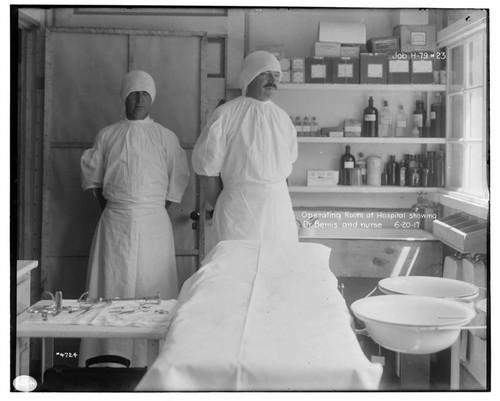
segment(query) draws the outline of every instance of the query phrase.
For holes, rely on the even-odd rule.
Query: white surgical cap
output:
[[[245,95],[249,84],[260,74],[267,71],[274,71],[278,72],[281,79],[281,67],[277,58],[270,53],[265,51],[255,51],[247,56],[243,61],[242,68],[239,79],[239,85]]]
[[[136,71],[131,71],[124,76],[122,83],[121,98],[124,103],[130,93],[138,91],[145,91],[149,93],[152,99],[152,103],[155,99],[156,91],[154,80],[147,72],[139,70],[134,70]]]

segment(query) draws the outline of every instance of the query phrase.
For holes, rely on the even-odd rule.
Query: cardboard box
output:
[[[393,35],[400,38],[400,51],[405,52],[436,51],[436,29],[434,25],[400,25],[393,28]]]
[[[282,73],[280,81],[282,83],[290,83],[291,81],[291,72],[289,71],[282,71]]]
[[[340,43],[332,42],[315,42],[314,53],[314,57],[340,57],[340,53],[341,45]]]
[[[304,71],[292,71],[291,74],[291,82],[294,83],[303,83],[305,82],[305,78]]]
[[[305,67],[305,58],[293,58],[291,61],[291,67],[292,71],[303,71]]]
[[[351,45],[353,46],[345,45],[341,45],[340,52],[340,57],[349,57],[358,58],[361,51],[361,46]]]
[[[335,127],[325,127],[321,128],[321,136],[324,137],[332,137],[336,138],[345,136],[344,135],[344,133],[343,126],[339,126]]]
[[[307,170],[307,186],[320,187],[336,186],[338,183],[338,171],[328,170]]]
[[[331,69],[332,65],[331,58],[315,57],[309,57],[305,59],[305,83],[331,83],[332,75]]]
[[[387,84],[411,84],[410,61],[410,53],[395,53],[393,54],[388,54],[388,59]]]
[[[351,84],[355,84],[359,83],[359,58],[343,57],[337,58],[332,58],[332,62],[331,75],[332,73],[331,82],[334,83]]]
[[[375,53],[393,53],[399,51],[399,37],[389,37],[387,38],[373,38],[368,41],[367,46],[368,52]]]
[[[435,65],[436,65],[435,57],[431,57],[435,53],[423,53],[423,56],[412,54],[410,58],[411,74],[411,84],[430,84],[434,83],[434,71],[436,71]]]
[[[281,70],[284,71],[290,71],[291,67],[291,62],[289,58],[282,58],[278,61],[280,62]]]
[[[397,9],[393,11],[392,22],[392,26],[405,25],[425,25],[429,24],[429,13],[428,9]]]
[[[366,26],[361,23],[350,23],[328,22],[319,22],[319,29],[318,42],[333,42],[349,44],[366,44]]]
[[[387,84],[387,54],[367,53],[360,53],[360,83],[364,84],[367,83],[383,84]]]
[[[344,137],[361,137],[362,125],[360,121],[351,119],[349,119],[344,121]]]

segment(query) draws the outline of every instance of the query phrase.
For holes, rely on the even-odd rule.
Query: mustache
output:
[[[268,83],[264,85],[264,88],[272,88],[277,89],[277,85],[274,83]]]

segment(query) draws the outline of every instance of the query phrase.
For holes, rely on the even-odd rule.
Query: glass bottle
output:
[[[303,133],[305,137],[310,137],[311,135],[311,127],[309,118],[306,115],[303,120],[303,124],[302,125],[303,129]]]
[[[353,172],[353,180],[352,185],[356,186],[360,186],[362,185],[362,181],[361,168],[358,163],[356,163]]]
[[[405,186],[406,184],[406,169],[405,162],[401,160],[399,168],[398,180],[397,185],[401,186]]]
[[[314,137],[319,136],[319,126],[318,124],[315,116],[313,116],[311,120],[310,129],[311,136]]]
[[[428,185],[426,186],[434,186],[435,184],[436,171],[435,164],[435,152],[431,151],[427,151],[427,167],[429,171]]]
[[[438,187],[444,187],[445,185],[445,163],[444,152],[440,151],[437,154],[437,158],[435,162],[436,166],[436,180],[435,185]]]
[[[366,162],[364,159],[364,155],[361,151],[358,155],[358,164],[361,170],[362,185],[367,185],[367,171]]]
[[[294,125],[297,132],[297,136],[300,137],[302,137],[303,136],[302,121],[300,117],[298,116],[295,118]]]
[[[435,100],[431,105],[430,110],[430,132],[429,137],[442,137],[444,136],[441,132],[443,125],[442,119],[444,118],[442,110],[441,98],[439,94],[437,94]]]
[[[387,165],[387,175],[388,173],[387,181],[387,185],[397,185],[399,169],[399,166],[395,159],[395,155],[390,155],[390,159]]]
[[[424,103],[419,100],[417,100],[415,109],[413,113],[412,134],[413,137],[422,137],[423,135],[424,123],[423,104]]]
[[[408,134],[408,118],[404,110],[404,109],[403,105],[399,105],[398,114],[397,112],[396,119],[395,136],[398,137],[406,137]]]
[[[392,113],[389,109],[388,105],[388,101],[383,101],[383,108],[380,114],[379,135],[381,137],[393,137],[393,117]]]
[[[341,156],[340,165],[341,170],[340,175],[341,185],[352,185],[353,180],[352,176],[353,174],[353,170],[355,166],[355,160],[354,156],[350,153],[351,149],[348,144],[345,149],[345,153]]]
[[[369,105],[364,109],[363,118],[363,128],[362,132],[364,137],[378,137],[378,111],[373,105],[373,98],[369,96],[369,102],[368,100]]]
[[[406,173],[406,178],[407,186],[414,187],[418,187],[419,185],[418,163],[415,158],[415,155],[410,155],[409,158],[408,165]]]

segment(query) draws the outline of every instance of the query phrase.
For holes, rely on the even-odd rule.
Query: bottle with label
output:
[[[364,159],[364,155],[361,151],[358,155],[358,164],[361,170],[362,185],[367,185],[367,173],[366,162]]]
[[[395,159],[396,155],[390,155],[390,159],[388,163],[387,164],[387,175],[388,173],[387,181],[387,185],[397,185],[399,170],[399,166]]]
[[[318,124],[315,116],[313,116],[311,120],[310,129],[310,136],[315,137],[319,136],[319,126]]]
[[[308,137],[312,136],[311,135],[311,127],[309,118],[306,115],[303,120],[302,129],[303,127],[303,136]]]
[[[430,137],[444,137],[444,135],[441,131],[445,123],[442,121],[445,117],[443,114],[443,109],[440,94],[437,94],[435,100],[431,105],[430,110]]]
[[[398,114],[397,112],[396,119],[395,136],[398,137],[404,137],[408,136],[408,118],[404,110],[404,109],[403,105],[399,105]]]
[[[412,134],[413,137],[421,137],[423,136],[424,126],[424,117],[423,102],[419,100],[417,100],[415,109],[413,113]]]
[[[388,105],[388,101],[384,101],[384,106],[380,114],[379,135],[381,137],[393,137],[393,117],[392,113],[389,109]]]
[[[364,109],[363,118],[363,129],[362,133],[364,137],[378,137],[378,111],[373,105],[373,98],[369,96],[369,105]]]
[[[352,185],[353,181],[353,172],[355,165],[355,160],[354,156],[350,153],[351,149],[347,144],[345,152],[341,157],[340,164],[340,180],[342,185]]]
[[[297,132],[297,136],[300,137],[302,137],[303,136],[302,121],[300,117],[298,116],[297,116],[294,121],[294,125]]]

